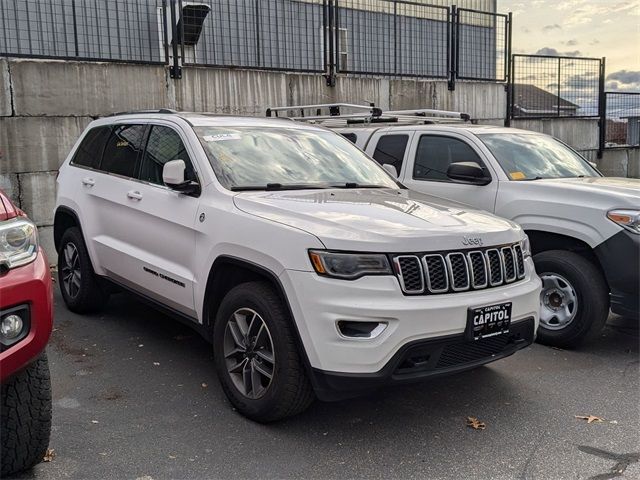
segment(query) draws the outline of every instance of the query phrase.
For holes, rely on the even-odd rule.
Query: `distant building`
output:
[[[580,106],[558,96],[557,93],[550,92],[531,84],[513,84],[513,102],[514,116],[521,117],[559,116],[575,116]]]

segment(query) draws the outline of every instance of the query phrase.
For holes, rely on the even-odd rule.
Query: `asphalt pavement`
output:
[[[48,351],[53,382],[54,414],[50,447],[55,453],[52,461],[40,464],[26,477],[41,479],[97,479],[310,478],[579,479],[640,478],[640,371],[638,324],[613,317],[599,340],[572,352],[535,345],[499,362],[466,373],[399,388],[387,389],[366,397],[335,403],[315,402],[307,412],[277,424],[259,425],[235,413],[224,395],[215,374],[210,346],[188,328],[127,295],[114,296],[102,314],[82,317],[68,312],[56,291],[55,329]],[[464,425],[468,416],[477,417],[487,428],[476,431]],[[588,423],[574,416],[599,416],[605,421]]]

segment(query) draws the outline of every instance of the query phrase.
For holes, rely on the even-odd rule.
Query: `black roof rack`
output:
[[[156,109],[138,110],[118,112],[107,115],[104,117],[108,117],[124,115],[147,114],[176,114],[180,112],[172,109],[162,108],[160,109]]]

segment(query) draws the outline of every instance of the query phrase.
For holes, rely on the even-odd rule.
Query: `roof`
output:
[[[514,106],[524,113],[535,114],[554,112],[558,111],[558,107],[562,110],[577,110],[580,106],[560,97],[555,93],[548,91],[531,84],[514,84],[513,88]]]

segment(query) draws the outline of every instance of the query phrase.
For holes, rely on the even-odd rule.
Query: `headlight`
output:
[[[20,218],[0,224],[0,269],[11,269],[29,263],[35,259],[38,251],[37,230],[35,225],[30,221],[24,218]]]
[[[387,257],[383,254],[362,254],[340,253],[324,251],[312,250],[309,253],[311,262],[316,272],[321,275],[344,279],[355,279],[365,275],[373,275],[392,274],[391,268]]]
[[[637,234],[640,234],[640,210],[615,209],[617,210],[612,210],[607,213],[607,218],[630,231]]]
[[[521,242],[521,246],[524,259],[525,258],[531,257],[531,250],[530,241],[527,235],[525,235],[525,237]]]

